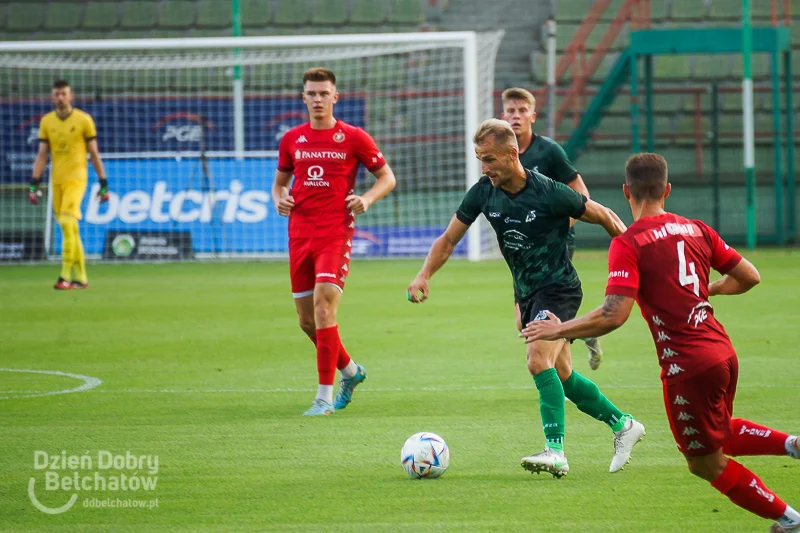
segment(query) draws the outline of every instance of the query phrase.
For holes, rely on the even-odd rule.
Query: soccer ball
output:
[[[409,476],[414,479],[426,478],[431,479],[441,477],[448,468],[450,458],[448,446],[440,436],[429,432],[421,432],[413,435],[407,439],[401,450],[401,465]]]

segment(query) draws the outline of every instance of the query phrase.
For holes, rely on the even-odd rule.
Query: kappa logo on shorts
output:
[[[670,365],[668,372],[667,371],[668,376],[673,376],[685,371],[685,369],[674,363]]]
[[[544,309],[546,310],[540,310],[537,314],[534,319],[534,321],[538,321],[545,320],[548,318],[547,314],[551,311]]]
[[[669,348],[664,348],[661,359],[665,359],[670,358],[676,355],[678,355],[678,352],[673,350]]]
[[[679,421],[687,421],[692,420],[695,418],[693,416],[686,412],[681,411],[678,416],[679,417],[677,417]]]
[[[689,451],[690,450],[701,449],[705,448],[705,445],[704,445],[700,442],[696,440],[691,440],[688,446]]]
[[[682,434],[686,436],[689,436],[698,434],[699,432],[696,428],[689,426],[687,426],[684,430]]]
[[[690,402],[680,395],[676,395],[673,402],[676,405],[688,405],[691,403]]]

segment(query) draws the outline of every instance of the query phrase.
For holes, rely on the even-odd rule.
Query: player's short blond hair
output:
[[[522,101],[526,102],[531,108],[531,110],[535,110],[536,102],[534,95],[529,91],[523,88],[513,87],[514,88],[509,88],[503,91],[501,98],[503,104],[507,103],[509,100]]]
[[[332,70],[322,67],[313,67],[305,70],[303,77],[303,86],[308,81],[322,82],[329,81],[334,85],[336,84],[336,76]]]
[[[491,138],[495,144],[509,148],[513,147],[518,149],[518,143],[513,130],[508,122],[501,120],[492,118],[484,121],[479,125],[477,130],[474,135],[473,139],[473,143],[477,145]]]
[[[625,165],[625,180],[633,198],[640,201],[651,200],[659,200],[663,197],[668,181],[668,166],[664,157],[656,153],[638,153],[629,157]]]

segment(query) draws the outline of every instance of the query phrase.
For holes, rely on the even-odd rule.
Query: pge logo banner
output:
[[[198,151],[202,136],[206,151],[234,151],[233,104],[231,98],[209,97],[187,98],[146,97],[132,98],[107,98],[100,101],[84,102],[76,101],[76,106],[92,115],[96,123],[101,154],[172,151]],[[38,128],[41,117],[52,110],[52,104],[47,99],[6,101],[0,102],[0,182],[24,182],[28,180],[38,144]],[[244,103],[245,150],[276,151],[281,138],[286,131],[308,120],[306,108],[299,96],[285,97],[247,96]],[[366,107],[364,98],[348,98],[336,105],[336,116],[349,123],[364,127]]]
[[[277,165],[276,159],[210,159],[208,163],[211,179],[206,182],[198,158],[177,159],[145,159],[107,160],[105,164],[111,188],[110,200],[100,205],[96,198],[98,187],[95,173],[90,169],[90,186],[82,204],[83,222],[80,230],[86,253],[102,254],[107,231],[121,232],[134,231],[190,232],[195,253],[223,253],[284,252],[288,249],[287,218],[279,216],[272,205],[270,192]],[[55,230],[55,253],[61,252],[61,233]]]

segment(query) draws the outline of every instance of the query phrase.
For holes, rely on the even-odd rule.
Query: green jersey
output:
[[[577,178],[578,172],[561,146],[551,138],[534,134],[530,146],[518,156],[524,168],[532,170],[564,184],[569,184]],[[569,247],[573,247],[575,238],[574,233],[574,228],[570,228],[567,243]]]
[[[532,170],[567,185],[576,179],[578,172],[569,159],[562,147],[555,141],[547,137],[534,134],[530,146],[518,156],[524,168]]]
[[[492,185],[488,177],[484,176],[466,194],[456,213],[457,218],[464,224],[471,225],[482,212],[495,231],[501,252],[511,271],[514,283],[515,294],[518,300],[524,300],[543,287],[553,285],[576,287],[580,285],[578,275],[569,258],[566,243],[569,227],[569,218],[580,218],[585,211],[586,198],[567,186],[535,172],[526,169],[527,181],[525,186],[518,194],[512,195]]]

